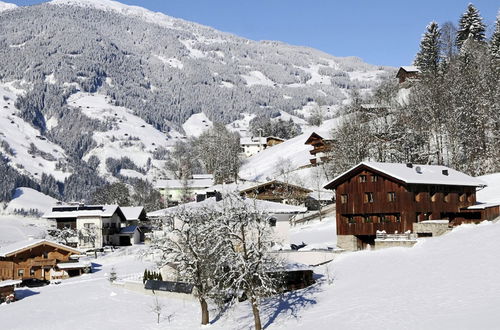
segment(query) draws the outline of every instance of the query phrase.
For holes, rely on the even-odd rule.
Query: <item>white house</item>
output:
[[[53,207],[51,211],[42,216],[52,222],[52,226],[59,228],[70,227],[77,230],[78,236],[78,248],[86,249],[91,248],[100,248],[106,245],[120,245],[120,238],[117,234],[120,232],[122,223],[126,223],[126,218],[118,205],[89,205],[80,204],[76,205],[62,205]]]
[[[161,194],[165,202],[172,203],[177,203],[182,202],[184,198],[190,201],[194,201],[197,194],[214,185],[213,175],[209,174],[195,174],[191,179],[185,180],[172,179],[160,180],[157,181],[154,186]]]
[[[308,208],[279,203],[249,198],[245,198],[241,197],[241,202],[251,208],[268,213],[269,218],[269,222],[273,230],[275,237],[275,244],[283,249],[290,249],[290,240],[289,236],[290,224],[290,219],[297,214],[306,212]],[[223,206],[223,199],[219,199],[215,197],[211,197],[199,202],[193,202],[173,207],[147,213],[149,218],[159,218],[174,214],[179,210],[188,209],[194,210],[199,209],[221,209]],[[172,226],[177,227],[181,225],[175,222]]]
[[[242,153],[246,156],[244,157],[249,157],[254,155],[269,147],[282,143],[284,140],[280,138],[271,136],[267,137],[255,137],[244,137],[240,138],[240,146],[242,149]]]

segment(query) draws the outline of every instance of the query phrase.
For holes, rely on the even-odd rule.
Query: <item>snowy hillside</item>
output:
[[[13,213],[17,210],[18,211],[22,210],[27,211],[34,211],[42,214],[50,210],[58,201],[51,197],[30,188],[22,187],[16,189],[14,193],[13,199],[7,204],[5,211],[7,213]]]
[[[312,181],[313,169],[309,168],[299,170],[299,168],[310,164],[311,154],[308,152],[313,148],[305,143],[313,131],[324,135],[328,138],[331,133],[330,131],[339,124],[342,118],[338,118],[325,121],[320,127],[307,127],[302,134],[294,138],[288,140],[280,144],[267,149],[249,158],[243,165],[239,173],[240,177],[247,180],[260,181],[270,180],[277,177],[283,172],[295,171],[294,174],[299,177],[294,181],[300,181],[307,186],[312,186]]]
[[[0,12],[8,10],[14,9],[18,6],[17,5],[10,3],[8,3],[0,1]]]
[[[0,84],[0,151],[9,157],[11,163],[19,172],[27,174],[39,179],[43,173],[53,175],[56,179],[63,181],[70,173],[57,168],[62,164],[65,164],[67,156],[64,150],[56,144],[51,142],[29,123],[25,121],[19,116],[19,111],[14,107],[17,97],[16,92],[22,92],[10,84]]]
[[[370,65],[355,57],[336,57],[311,48],[289,45],[275,41],[252,41],[202,25],[109,0],[56,0],[48,3],[17,8],[3,3],[1,7],[12,9],[0,12],[0,28],[5,46],[0,54],[0,126],[1,154],[9,159],[6,165],[42,185],[42,174],[54,176],[45,180],[54,196],[60,193],[64,199],[88,199],[92,189],[104,182],[117,180],[117,176],[152,179],[161,175],[168,147],[184,137],[197,136],[216,121],[247,137],[250,119],[292,120],[307,131],[307,119],[314,111],[321,111],[326,116],[333,116],[339,107],[349,101],[349,90],[356,88],[363,93],[369,92],[385,78],[394,74],[393,68]],[[125,167],[122,156],[133,161]],[[101,176],[88,180],[96,171]],[[4,190],[3,196],[9,195],[10,187]],[[108,167],[110,159],[116,163]],[[56,184],[62,189],[55,191]]]

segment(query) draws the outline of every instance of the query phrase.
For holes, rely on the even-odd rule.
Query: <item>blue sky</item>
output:
[[[322,50],[335,56],[357,56],[372,64],[397,66],[411,64],[418,49],[420,38],[428,22],[435,20],[439,23],[450,21],[457,23],[460,16],[465,10],[470,0],[345,0],[341,1],[329,0],[251,0],[247,1],[229,0],[123,0],[119,2],[140,6],[172,16],[192,21],[254,40],[277,40],[296,45],[308,46]],[[500,8],[500,0],[477,0],[472,2],[480,11],[488,27],[488,37],[492,33],[496,16]],[[43,2],[34,0],[9,0],[19,5],[29,5]]]

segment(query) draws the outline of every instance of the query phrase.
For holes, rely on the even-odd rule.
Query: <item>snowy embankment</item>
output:
[[[272,321],[271,329],[412,329],[498,329],[500,318],[498,311],[500,304],[500,283],[497,279],[500,271],[500,259],[495,251],[500,251],[500,223],[485,222],[479,225],[464,225],[441,237],[428,239],[420,242],[413,248],[395,248],[376,251],[362,251],[343,255],[327,266],[333,280],[333,285],[327,285],[325,276],[319,285],[286,295],[283,299],[273,299],[262,307],[264,323]],[[238,328],[245,329],[251,325],[251,316],[241,304],[233,316],[239,315]],[[223,319],[220,324],[230,326],[233,320]],[[324,274],[327,270],[324,266],[315,270]]]

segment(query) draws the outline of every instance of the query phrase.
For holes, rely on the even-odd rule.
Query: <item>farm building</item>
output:
[[[398,71],[396,75],[396,78],[398,78],[400,84],[405,82],[408,80],[415,79],[419,77],[420,71],[416,66],[401,66]]]
[[[374,245],[377,232],[394,233],[415,232],[416,228],[431,227],[437,224],[452,226],[464,223],[475,223],[496,218],[500,212],[498,205],[476,204],[476,190],[485,186],[485,182],[444,166],[389,163],[362,162],[334,179],[324,187],[336,191],[336,206],[338,247],[350,250],[363,249],[367,244]],[[424,236],[433,235],[427,231]]]
[[[80,251],[58,243],[42,239],[32,239],[11,244],[0,248],[0,279],[19,280],[33,278],[48,280],[56,278],[64,278],[79,275],[90,270],[90,264],[82,262],[72,258],[72,256],[81,255]]]

